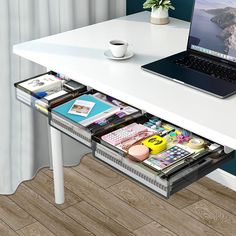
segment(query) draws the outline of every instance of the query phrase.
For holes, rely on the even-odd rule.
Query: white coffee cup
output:
[[[124,57],[127,51],[128,45],[129,44],[121,40],[111,40],[109,43],[109,48],[111,52],[114,57],[119,58]]]

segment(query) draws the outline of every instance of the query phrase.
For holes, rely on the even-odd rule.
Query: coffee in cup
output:
[[[111,40],[109,43],[109,48],[111,52],[114,57],[119,58],[124,57],[127,51],[128,45],[129,44],[121,40]]]

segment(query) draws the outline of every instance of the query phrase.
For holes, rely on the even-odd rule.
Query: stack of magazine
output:
[[[60,90],[60,91],[55,92],[46,96],[42,98],[38,99],[35,100],[35,104],[34,105],[37,109],[47,113],[50,106],[55,105],[61,102],[65,101],[66,98],[70,98],[71,96],[71,94],[64,90]]]
[[[119,124],[136,116],[140,115],[140,111],[109,96],[103,94],[94,90],[91,90],[73,99],[51,109],[49,122],[52,126],[60,130],[70,136],[80,141],[84,144],[91,147],[91,139],[92,135],[105,129],[110,128]]]
[[[114,114],[120,110],[120,108],[119,107],[112,104],[94,96],[91,94],[85,94],[81,96],[68,102],[61,105],[53,109],[53,112],[62,117],[86,127],[91,124],[98,120],[104,119]]]
[[[44,75],[30,79],[19,84],[18,83],[18,88],[16,94],[18,99],[23,100],[26,104],[31,105],[32,103],[32,95],[35,97],[39,98],[49,96],[56,93],[61,91],[62,89],[62,80],[58,77],[51,74],[46,74]]]

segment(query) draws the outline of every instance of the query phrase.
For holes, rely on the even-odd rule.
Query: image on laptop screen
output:
[[[236,62],[236,0],[196,0],[193,15],[192,22],[188,44],[188,48],[218,57],[227,60],[231,61]]]

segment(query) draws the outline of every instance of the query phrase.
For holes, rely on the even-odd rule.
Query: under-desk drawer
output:
[[[103,137],[107,134],[131,124],[131,123],[144,124],[148,129],[153,126],[150,120],[156,119],[147,114],[126,123],[93,136],[93,148],[94,156],[123,173],[129,176],[159,194],[167,198],[176,192],[180,190],[216,169],[226,162],[233,158],[233,153],[228,154],[224,153],[224,148],[221,146],[187,131],[167,122],[159,120],[160,123],[154,129],[156,133],[157,130],[159,136],[166,140],[166,150],[179,146],[183,147],[187,145],[186,150],[188,149],[190,154],[184,158],[169,165],[162,169],[155,169],[150,157],[157,157],[159,154],[149,154],[149,157],[143,161],[139,161],[130,154],[128,150],[127,141],[123,143],[124,145],[117,144],[116,146]],[[143,141],[146,140],[152,140],[147,134],[147,137],[139,139],[138,138],[134,144],[129,145],[129,148],[135,145],[145,145]],[[150,147],[150,153],[155,151]],[[199,143],[195,143],[192,141],[199,141]],[[162,156],[163,158],[167,158],[167,156]],[[204,140],[204,144],[200,143]],[[162,126],[163,129],[158,129]],[[176,154],[169,154],[174,156]],[[149,134],[153,137],[153,134]],[[174,135],[179,133],[179,135]],[[182,135],[183,132],[185,136]]]
[[[48,109],[50,108],[66,102],[72,99],[82,93],[87,91],[87,87],[83,85],[62,76],[54,72],[50,71],[51,72],[46,73],[15,83],[16,93],[16,98],[20,101],[45,115],[48,115]]]
[[[109,96],[101,93],[95,90],[90,90],[82,95],[75,98],[63,104],[53,108],[49,110],[49,124],[67,135],[84,144],[89,147],[91,147],[92,141],[92,135],[93,135],[99,132],[121,124],[137,117],[140,117],[142,114],[140,110],[128,105]],[[83,116],[80,112],[81,106],[91,106],[92,106],[90,111],[88,112],[87,116]]]

